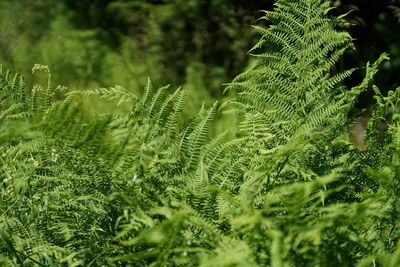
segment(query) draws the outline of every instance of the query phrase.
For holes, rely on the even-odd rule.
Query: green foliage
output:
[[[399,89],[384,96],[373,83],[380,64],[389,58],[386,54],[363,68],[364,76],[357,86],[347,87],[344,81],[353,74],[354,69],[337,72],[334,68],[347,50],[354,48],[350,34],[337,29],[345,23],[344,16],[332,17],[330,2],[318,0],[278,0],[273,11],[264,12],[268,27],[256,27],[262,37],[251,52],[255,54],[254,65],[247,71],[237,76],[228,87],[235,95],[234,100],[208,105],[203,104],[197,114],[189,119],[183,113],[196,87],[191,83],[172,92],[167,85],[156,90],[149,78],[141,97],[121,85],[93,90],[68,90],[62,86],[54,86],[52,74],[48,66],[36,65],[31,70],[39,82],[26,87],[22,75],[0,70],[0,263],[5,266],[352,266],[397,266],[399,261],[399,180],[400,154]],[[376,102],[366,130],[366,150],[361,150],[349,140],[347,130],[355,120],[351,112],[359,95],[373,87]],[[217,116],[222,111],[238,115],[238,129],[236,133],[210,134]],[[105,101],[126,108],[106,110],[101,103]],[[387,125],[387,130],[379,129],[380,124]],[[189,74],[196,78],[195,71],[189,69]],[[200,80],[194,85],[204,88]]]

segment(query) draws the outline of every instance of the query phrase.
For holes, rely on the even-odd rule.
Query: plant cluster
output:
[[[251,51],[256,60],[251,68],[234,79],[226,89],[236,96],[228,101],[208,107],[204,105],[194,117],[188,120],[181,116],[191,92],[182,87],[170,94],[167,86],[155,90],[149,79],[142,96],[138,97],[122,86],[92,90],[68,91],[64,86],[54,86],[49,68],[36,64],[32,70],[41,82],[27,89],[22,75],[0,70],[0,265],[5,266],[316,266],[396,266],[400,264],[399,184],[400,158],[399,89],[384,96],[373,82],[381,63],[389,58],[386,54],[362,69],[352,69],[336,72],[335,66],[347,50],[355,48],[350,35],[340,29],[347,24],[343,16],[332,17],[330,2],[321,0],[278,0],[273,11],[266,11],[264,17],[269,27],[256,27],[262,37]],[[361,149],[348,139],[349,129],[355,119],[351,113],[360,95],[371,87],[375,93],[375,105],[363,139],[365,146]],[[232,138],[226,133],[209,138],[209,131],[216,116],[220,112],[236,114],[239,119],[238,131]],[[100,104],[105,101],[130,108],[125,112],[104,113],[101,107],[95,115],[88,110],[87,103]],[[343,84],[355,71],[364,71],[364,79],[357,85],[350,88]]]

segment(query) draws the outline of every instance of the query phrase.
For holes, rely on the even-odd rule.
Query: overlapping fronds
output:
[[[327,14],[331,9],[329,1],[278,1],[273,11],[265,11],[264,18],[270,26],[266,28],[255,26],[262,36],[260,40],[250,52],[255,52],[257,60],[253,67],[236,78],[227,88],[237,93],[237,103],[245,113],[261,114],[268,133],[274,135],[274,145],[283,144],[301,128],[309,132],[333,123],[330,119],[341,114],[341,109],[346,105],[354,104],[358,95],[369,86],[373,78],[373,74],[377,69],[377,63],[371,67],[367,66],[367,78],[360,86],[347,91],[343,90],[343,81],[350,76],[356,69],[343,70],[337,71],[337,64],[347,50],[354,48],[350,35],[346,32],[337,30],[337,26],[347,24],[342,17],[331,17]]]
[[[209,131],[218,112],[219,103],[204,107],[190,120],[184,120],[180,113],[186,108],[189,91],[181,87],[171,93],[167,86],[155,89],[149,79],[141,98],[122,86],[68,92],[64,86],[53,86],[51,72],[46,66],[35,65],[32,72],[44,72],[45,82],[26,89],[22,76],[0,70],[0,265],[5,266],[328,266],[397,266],[399,261],[399,164],[400,160],[399,89],[384,96],[372,82],[380,63],[388,57],[384,53],[375,63],[366,65],[364,78],[357,87],[347,88],[345,81],[356,69],[338,70],[338,63],[347,50],[353,48],[352,39],[346,32],[338,30],[338,26],[345,24],[344,17],[329,17],[330,2],[318,0],[278,0],[274,10],[264,12],[269,28],[255,27],[263,36],[252,50],[257,55],[256,63],[251,69],[237,77],[228,87],[237,93],[234,103],[242,117],[238,132],[228,139],[226,132],[211,138]],[[359,95],[369,88],[374,89],[376,102],[367,126],[364,151],[359,149],[345,136],[354,118],[350,115]],[[88,114],[87,105],[97,100],[128,107],[116,113],[101,109],[97,114]]]

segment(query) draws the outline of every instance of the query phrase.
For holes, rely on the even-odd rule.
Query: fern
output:
[[[169,94],[168,85],[155,90],[149,78],[141,98],[122,86],[67,92],[64,86],[54,86],[50,70],[46,66],[34,65],[33,72],[43,71],[47,77],[46,84],[26,88],[21,75],[0,70],[0,263],[5,266],[271,266],[368,266],[372,264],[395,266],[398,262],[399,223],[398,208],[399,180],[399,89],[384,96],[372,82],[380,64],[389,57],[384,53],[375,63],[365,65],[365,76],[358,86],[347,88],[345,81],[356,69],[334,72],[335,67],[348,49],[354,48],[350,34],[337,29],[346,22],[344,16],[330,17],[330,2],[317,0],[278,0],[273,11],[264,12],[269,27],[255,27],[262,37],[251,51],[256,59],[254,66],[233,80],[227,89],[236,92],[235,100],[223,103],[234,107],[241,117],[238,131],[231,140],[225,133],[211,138],[209,131],[214,125],[219,105],[205,106],[191,119],[185,121],[182,117],[190,92],[181,87]],[[373,88],[376,101],[373,114],[368,123],[365,150],[361,151],[346,139],[346,131],[354,119],[350,114],[360,94],[369,88]],[[85,106],[93,98],[128,107],[125,112],[107,112],[103,110],[92,116]],[[387,124],[387,131],[378,130],[380,122]]]
[[[264,18],[271,25],[266,29],[257,26],[256,29],[262,34],[262,38],[255,46],[252,51],[268,48],[268,52],[257,54],[257,63],[251,69],[237,77],[228,88],[237,92],[238,96],[237,101],[243,111],[249,113],[260,114],[267,125],[267,132],[274,136],[276,145],[284,143],[299,130],[313,131],[319,127],[334,123],[328,119],[341,113],[341,109],[346,106],[351,109],[358,95],[369,86],[379,63],[383,60],[385,56],[371,67],[367,66],[367,77],[360,86],[353,88],[347,92],[343,92],[341,83],[353,73],[355,69],[351,69],[335,74],[331,71],[340,58],[348,49],[353,48],[352,39],[347,33],[335,30],[335,26],[346,23],[342,18],[332,18],[325,15],[330,9],[329,2],[319,1],[279,1],[274,11],[265,12]]]

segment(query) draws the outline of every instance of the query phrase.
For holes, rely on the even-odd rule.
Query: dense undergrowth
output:
[[[273,11],[264,13],[268,28],[256,27],[262,36],[252,51],[257,60],[252,68],[236,77],[227,89],[235,95],[234,99],[201,108],[196,116],[186,121],[181,115],[190,97],[186,88],[180,88],[170,95],[166,86],[156,90],[149,81],[141,98],[121,86],[80,91],[68,91],[64,86],[53,86],[50,69],[38,64],[33,69],[34,75],[46,75],[47,81],[25,89],[23,76],[4,70],[0,72],[1,111],[0,116],[0,262],[2,266],[352,266],[396,266],[400,265],[399,228],[399,175],[400,159],[399,90],[383,96],[373,82],[381,63],[389,58],[386,54],[364,68],[336,72],[334,67],[347,49],[354,49],[351,36],[340,29],[347,23],[342,17],[330,17],[330,2],[317,0],[279,0]],[[348,130],[355,120],[351,112],[360,94],[372,87],[375,93],[375,107],[366,127],[365,148],[361,150],[348,139]],[[208,132],[217,113],[235,114],[240,120],[237,133],[225,133],[210,138]],[[86,106],[104,101],[124,106],[120,112],[109,114],[100,105],[95,115]],[[364,71],[364,79],[356,86],[347,89],[343,82],[355,71]]]

